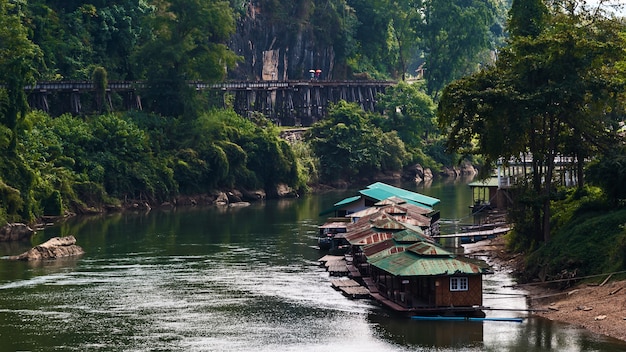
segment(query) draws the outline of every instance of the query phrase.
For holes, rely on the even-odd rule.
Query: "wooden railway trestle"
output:
[[[223,101],[227,102],[226,95],[230,94],[234,96],[233,107],[239,115],[248,116],[254,113],[261,113],[279,125],[308,126],[327,115],[329,106],[342,100],[357,103],[364,111],[375,111],[377,95],[385,92],[386,88],[396,83],[389,81],[329,81],[307,80],[305,81],[272,81],[211,83],[193,82],[188,83],[198,91],[210,90],[222,95]],[[50,112],[51,104],[48,98],[52,93],[68,96],[60,109],[64,112],[78,114],[82,113],[81,94],[95,92],[94,85],[90,82],[60,81],[62,82],[41,82],[25,88],[28,92],[28,101],[32,108]],[[146,83],[140,82],[114,81],[107,84],[105,101],[112,111],[111,93],[115,92],[122,100],[124,109],[142,109],[140,94]]]

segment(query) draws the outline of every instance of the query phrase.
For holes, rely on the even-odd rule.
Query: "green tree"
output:
[[[525,153],[532,154],[532,191],[534,195],[529,203],[533,213],[534,233],[536,240],[548,241],[550,237],[550,202],[554,194],[553,177],[556,156],[577,157],[591,155],[592,147],[605,148],[614,143],[615,135],[607,132],[613,129],[615,112],[624,110],[618,98],[623,91],[622,80],[624,73],[619,64],[624,58],[624,39],[621,34],[622,28],[612,21],[598,16],[592,17],[585,13],[568,13],[556,12],[550,17],[545,28],[536,36],[514,35],[510,44],[502,52],[496,65],[471,76],[450,84],[444,91],[438,111],[440,126],[448,131],[448,148],[484,155],[489,166],[501,157],[506,161]],[[578,154],[567,154],[574,144],[591,146]],[[603,109],[593,108],[603,104]]]
[[[491,64],[483,58],[486,51],[493,49],[490,40],[490,29],[495,21],[497,7],[490,1],[473,0],[460,2],[455,0],[426,0],[424,21],[420,26],[419,32],[422,37],[422,46],[425,53],[425,77],[427,81],[427,93],[436,99],[443,88],[450,82],[478,70],[480,65]]]
[[[404,81],[405,80],[409,65],[413,58],[417,56],[418,52],[418,44],[420,40],[420,36],[417,32],[418,24],[422,22],[422,11],[423,5],[421,0],[397,0],[393,1],[389,1],[388,10],[391,16],[390,30],[392,35],[394,46],[397,47],[397,63],[395,68],[397,72],[394,76],[399,77]]]
[[[432,100],[421,88],[420,84],[409,84],[401,81],[399,84],[388,88],[385,93],[379,96],[377,106],[383,110],[385,118],[382,124],[384,132],[396,131],[399,137],[409,149],[422,148],[427,137],[436,131],[435,116],[436,106]]]
[[[546,26],[549,16],[549,12],[543,0],[514,0],[509,12],[508,31],[512,36],[529,37],[537,37],[543,30]]]
[[[92,81],[96,95],[96,106],[99,113],[101,113],[103,105],[107,103],[105,102],[106,96],[106,91],[108,84],[107,71],[102,67],[96,67],[92,74]]]
[[[194,88],[189,86],[187,82],[196,80],[217,81],[225,77],[225,68],[234,65],[237,60],[236,55],[228,49],[226,43],[235,29],[235,22],[233,12],[228,2],[220,0],[176,0],[166,1],[155,1],[156,10],[149,19],[148,24],[152,29],[153,36],[147,39],[136,55],[136,67],[140,70],[138,76],[146,79],[148,87],[145,96],[145,104],[152,110],[167,116],[197,115],[197,104],[193,101],[197,95]]]
[[[17,127],[20,120],[24,118],[28,107],[25,88],[27,84],[34,84],[41,57],[41,50],[28,38],[28,30],[23,24],[23,15],[21,6],[4,0],[0,0],[0,84],[4,87],[0,88],[0,123],[6,127],[11,133],[8,145],[2,147],[10,153],[14,153],[17,145]]]
[[[609,203],[613,208],[622,205],[626,205],[626,147],[621,145],[612,149],[589,165],[587,172],[588,177],[592,183],[601,187]]]
[[[369,177],[380,171],[398,171],[398,166],[403,162],[397,162],[398,158],[404,161],[406,156],[404,145],[394,133],[387,135],[378,127],[376,127],[358,105],[341,101],[330,109],[328,118],[317,123],[307,132],[305,137],[314,152],[319,158],[322,181],[348,180],[352,181],[359,177]]]

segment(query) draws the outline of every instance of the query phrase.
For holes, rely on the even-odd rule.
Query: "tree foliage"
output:
[[[427,93],[436,98],[441,89],[449,82],[476,71],[480,65],[487,65],[491,63],[488,57],[484,56],[486,51],[496,49],[490,41],[490,28],[497,18],[495,3],[478,0],[467,1],[441,0],[432,0],[427,2],[424,21],[421,27],[423,46],[426,58],[425,69],[425,76],[427,80]]]
[[[225,76],[225,68],[233,66],[237,59],[235,54],[228,49],[226,42],[235,29],[234,15],[227,1],[215,0],[206,1],[198,0],[177,0],[173,1],[156,1],[155,6],[156,10],[146,20],[152,34],[139,49],[135,57],[138,70],[137,76],[147,80],[148,88],[145,95],[146,104],[153,111],[170,116],[184,115],[191,116],[196,115],[195,110],[199,102],[193,101],[197,95],[194,89],[188,85],[189,81],[199,80],[213,82],[220,80]]]
[[[626,147],[622,145],[618,145],[597,159],[588,166],[587,173],[590,182],[599,186],[603,189],[610,205],[614,207],[626,205]]]
[[[332,107],[328,118],[316,123],[307,133],[306,138],[315,154],[320,158],[320,173],[323,181],[329,181],[346,180],[351,181],[371,176],[379,172],[399,170],[406,158],[407,154],[404,144],[394,132],[385,133],[371,121],[371,118],[356,105],[342,101]]]
[[[35,82],[39,62],[42,54],[38,46],[29,39],[27,29],[23,24],[23,14],[20,4],[11,3],[6,0],[0,0],[0,86],[0,124],[4,125],[10,133],[9,144],[5,147],[8,152],[13,153],[17,145],[17,127],[19,120],[24,117],[28,106],[24,87]]]
[[[438,132],[435,122],[435,116],[436,106],[432,99],[421,88],[419,84],[409,84],[401,81],[398,85],[388,88],[385,93],[380,96],[377,106],[383,110],[385,118],[382,121],[383,131],[387,132],[392,131],[396,131],[399,137],[408,149],[420,148],[424,146],[427,139]]]
[[[537,35],[522,33],[513,36],[508,46],[503,49],[495,66],[487,68],[478,73],[450,84],[444,90],[438,112],[440,126],[448,131],[448,145],[450,149],[484,155],[489,166],[502,157],[505,162],[526,153],[532,155],[532,186],[533,200],[527,203],[533,214],[533,235],[539,240],[548,241],[550,237],[550,200],[554,195],[553,176],[556,156],[567,156],[580,161],[615,143],[615,119],[624,108],[620,97],[623,91],[623,67],[619,65],[624,59],[624,38],[621,27],[611,20],[581,12],[558,12],[552,13],[545,26]],[[538,23],[542,21],[525,18],[527,22]],[[583,174],[578,174],[581,185]]]

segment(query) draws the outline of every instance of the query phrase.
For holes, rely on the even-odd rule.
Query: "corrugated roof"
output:
[[[431,208],[438,204],[439,204],[440,200],[436,198],[431,197],[415,192],[410,191],[405,189],[392,186],[382,182],[376,182],[366,187],[369,189],[377,189],[389,193],[389,195],[385,197],[378,199],[380,200],[391,197],[398,197],[407,201],[408,202],[414,202],[425,205]]]
[[[400,243],[412,243],[427,240],[427,239],[422,230],[420,228],[420,232],[410,229],[404,229],[404,230],[397,232],[393,234],[393,239]]]
[[[453,255],[452,253],[436,245],[429,243],[423,242],[419,242],[414,244],[407,248],[407,250],[422,256],[427,256],[431,257],[436,256],[448,257],[452,257]]]
[[[357,235],[356,236],[348,235],[345,236],[346,240],[352,245],[362,246],[383,241],[392,238],[393,234],[392,232],[381,232],[372,231],[368,232],[364,232]]]
[[[346,222],[328,222],[318,227],[321,229],[340,229],[338,228],[345,229],[350,224]]]
[[[426,206],[431,208],[438,204],[441,201],[439,199],[420,194],[420,193],[410,191],[380,182],[376,182],[368,186],[366,190],[361,190],[360,193],[374,199],[380,201],[392,197],[398,197],[410,203],[415,203]]]
[[[384,241],[367,245],[363,247],[363,253],[368,260],[374,260],[377,258],[386,256],[403,251],[407,245],[398,244],[397,242],[392,239],[389,239]]]
[[[482,274],[482,269],[477,265],[460,261],[453,257],[445,256],[421,256],[413,252],[407,251],[404,251],[388,255],[377,257],[368,261],[370,264],[395,276],[431,276],[461,274]]]
[[[358,195],[352,197],[346,198],[334,204],[334,207],[340,207],[344,205],[349,204],[358,200],[362,197]]]
[[[359,200],[362,196],[358,195],[357,196],[349,197],[342,200],[336,203],[330,208],[323,211],[318,215],[322,216],[331,213],[341,208],[341,207]]]
[[[407,210],[405,207],[401,207],[396,205],[391,205],[393,206],[387,206],[380,209],[386,213],[393,215],[402,215],[407,214]]]
[[[372,226],[378,229],[393,230],[401,230],[406,228],[399,222],[392,218],[386,217],[385,218],[381,218],[376,220],[372,222]]]

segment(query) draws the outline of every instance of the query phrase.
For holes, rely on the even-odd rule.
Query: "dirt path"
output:
[[[530,308],[542,310],[534,314],[548,319],[577,325],[585,328],[595,333],[602,334],[626,341],[626,280],[620,281],[609,281],[605,283],[596,285],[581,284],[563,291],[552,290],[539,285],[522,285],[523,288],[529,292],[529,300]],[[519,255],[513,255],[505,250],[504,240],[501,236],[493,240],[488,240],[464,246],[466,254],[485,256],[491,261],[514,271],[520,269],[523,257]]]

